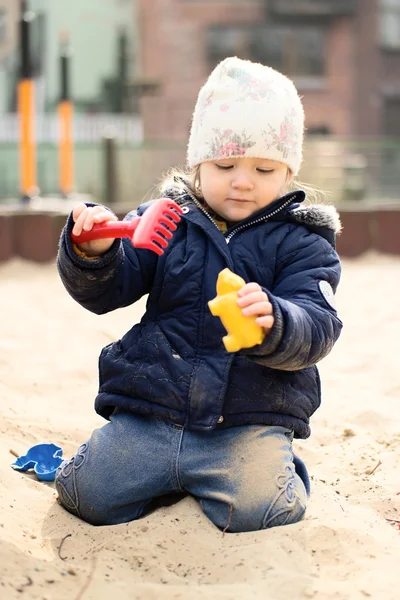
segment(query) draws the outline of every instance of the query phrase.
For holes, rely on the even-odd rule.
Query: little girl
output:
[[[120,340],[103,348],[99,362],[100,386],[94,409],[108,421],[57,471],[56,482],[60,502],[67,510],[95,526],[131,521],[147,513],[153,499],[180,492],[193,495],[216,527],[232,532],[252,531],[299,521],[305,513],[310,484],[305,464],[292,453],[292,439],[310,436],[309,420],[320,404],[320,380],[315,364],[330,352],[343,327],[335,309],[334,294],[340,278],[340,263],[335,248],[335,235],[341,224],[333,206],[304,206],[304,191],[286,193],[301,164],[304,121],[303,105],[291,80],[269,67],[232,57],[219,63],[201,90],[194,112],[188,148],[189,174],[177,173],[163,185],[163,195],[173,198],[183,209],[182,219],[162,257],[149,250],[135,249],[128,240],[99,240],[73,245],[70,232],[78,235],[98,223],[117,219],[114,214],[103,206],[83,204],[74,208],[61,237],[58,266],[63,283],[73,298],[87,309],[99,315],[133,303],[148,293],[147,309],[140,323],[133,326]],[[227,267],[246,281],[237,301],[244,315],[255,316],[264,336],[260,345],[228,354],[221,339],[226,333],[219,318],[212,316],[207,304],[215,296],[218,273]],[[142,215],[149,203],[127,216]]]

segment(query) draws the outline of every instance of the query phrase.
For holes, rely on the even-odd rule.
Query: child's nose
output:
[[[234,189],[243,190],[250,190],[254,188],[254,186],[253,182],[251,178],[247,173],[243,172],[237,172],[234,177],[231,184]]]

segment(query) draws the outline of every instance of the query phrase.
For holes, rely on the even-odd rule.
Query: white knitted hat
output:
[[[205,161],[231,157],[254,157],[275,160],[287,164],[295,176],[298,173],[302,158],[302,149],[304,125],[304,113],[301,101],[293,82],[284,75],[270,67],[233,57],[229,57],[218,64],[200,91],[195,108],[188,147],[187,162],[191,168]]]

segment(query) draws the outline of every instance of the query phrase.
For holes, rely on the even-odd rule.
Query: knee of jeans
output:
[[[71,458],[71,459],[63,461],[56,471],[55,480],[55,487],[58,493],[58,501],[70,512],[79,515],[78,496],[75,479],[74,469],[75,457]]]
[[[233,495],[230,503],[228,498],[220,499],[204,499],[200,501],[202,508],[207,517],[220,529],[232,533],[258,531],[264,529],[282,525],[292,524],[301,520],[305,514],[307,499],[307,493],[302,480],[294,471],[294,467],[288,465],[284,469],[284,473],[278,476],[275,483],[267,487],[262,494],[248,494],[248,489],[244,494]]]
[[[58,493],[59,502],[71,513],[91,523],[102,523],[102,514],[106,515],[107,511],[106,501],[104,502],[103,495],[97,484],[97,478],[90,476],[90,472],[82,468],[85,462],[85,456],[87,448],[87,444],[83,444],[79,449],[76,455],[69,460],[63,462],[57,470],[55,478],[55,486]]]
[[[256,510],[246,503],[245,505],[236,498],[232,498],[232,503],[227,498],[223,501],[214,499],[202,499],[200,503],[205,514],[209,518],[211,522],[221,530],[230,533],[235,533],[257,531],[262,529],[262,519],[260,519],[260,512]]]
[[[293,465],[287,465],[283,473],[277,477],[276,482],[275,494],[269,500],[266,511],[263,518],[262,529],[283,525],[296,523],[302,519],[306,511],[307,497],[307,492],[302,479],[295,473]]]

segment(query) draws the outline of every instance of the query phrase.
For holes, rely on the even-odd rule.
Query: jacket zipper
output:
[[[227,244],[228,244],[236,233],[253,225],[260,222],[266,221],[277,214],[287,206],[292,203],[296,196],[294,195],[289,198],[286,202],[269,214],[254,220],[248,223],[239,226],[231,232],[225,239]],[[188,195],[197,207],[200,209],[219,231],[219,227],[213,219],[196,198],[189,192],[184,195]]]
[[[186,192],[185,195],[189,196],[193,202],[205,215],[213,224],[220,232],[218,225],[204,208],[201,204],[190,192]]]
[[[291,197],[278,208],[271,213],[245,224],[242,224],[232,231],[230,233],[226,238],[227,245],[236,233],[253,225],[260,222],[266,221],[277,214],[287,206],[292,203],[295,197],[295,195]]]

